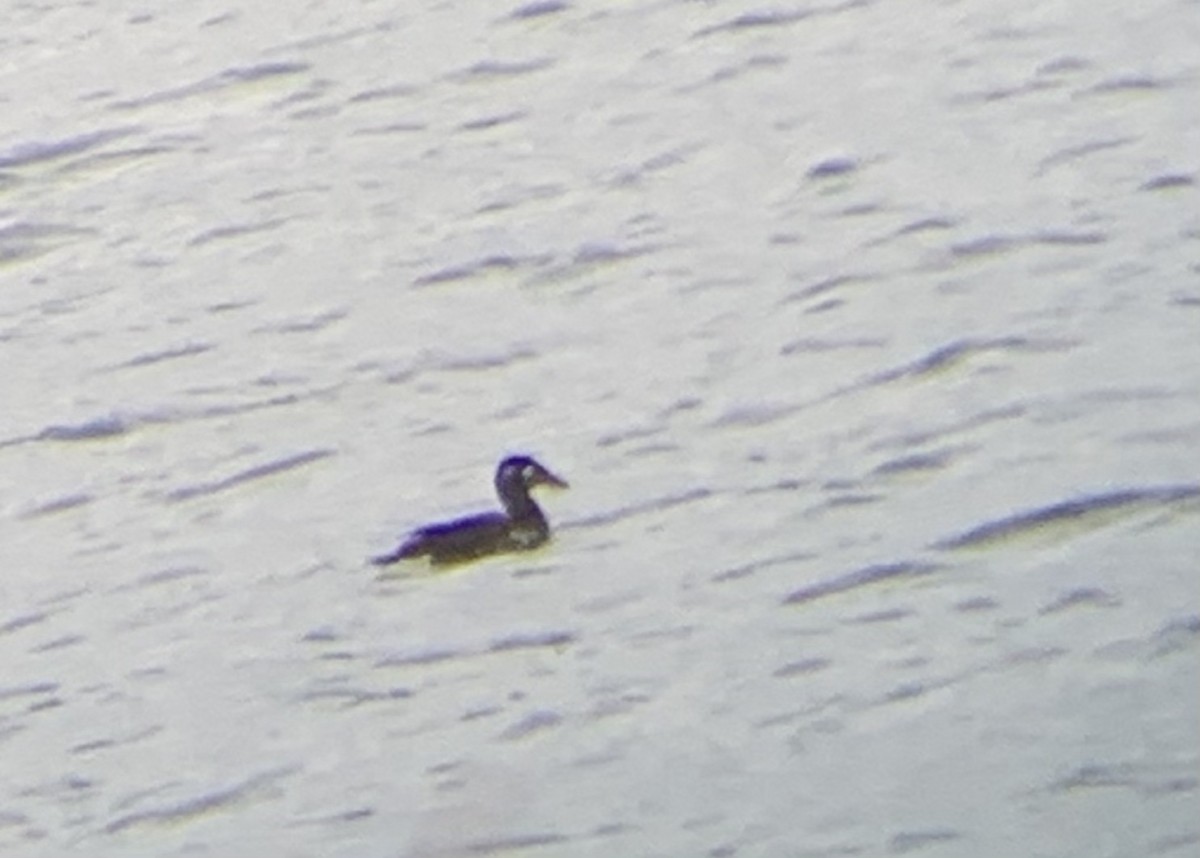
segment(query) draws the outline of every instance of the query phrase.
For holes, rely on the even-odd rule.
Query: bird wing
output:
[[[430,555],[434,562],[453,562],[472,558],[493,550],[505,540],[510,521],[503,513],[489,512],[441,523],[424,526],[412,532],[393,552],[372,559],[376,565],[387,565],[403,559]]]

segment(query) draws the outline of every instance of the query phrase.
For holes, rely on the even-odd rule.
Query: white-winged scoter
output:
[[[546,518],[529,493],[531,489],[543,485],[565,488],[569,485],[529,456],[509,456],[499,463],[495,476],[495,488],[504,508],[503,512],[483,513],[443,523],[428,525],[415,530],[394,551],[371,559],[375,565],[388,565],[404,559],[427,556],[433,565],[447,565],[468,562],[488,555],[530,550],[542,545],[549,539],[550,529]]]

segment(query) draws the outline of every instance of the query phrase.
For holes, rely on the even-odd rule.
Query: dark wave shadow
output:
[[[1172,505],[1200,497],[1200,485],[1181,485],[1123,490],[1075,498],[986,522],[964,532],[937,542],[932,547],[945,550],[953,550],[979,547],[1070,524],[1097,525],[1107,523],[1113,518],[1122,518],[1157,507]]]
[[[168,492],[164,498],[168,501],[173,502],[189,500],[196,497],[213,494],[234,488],[244,483],[272,476],[301,467],[334,455],[335,451],[328,449],[317,449],[304,452],[251,467],[223,479],[186,486]]]
[[[937,564],[914,561],[902,561],[893,563],[871,565],[831,579],[820,581],[794,591],[782,600],[782,604],[787,605],[804,604],[824,597],[841,593],[885,581],[923,577],[937,571],[942,567]]]

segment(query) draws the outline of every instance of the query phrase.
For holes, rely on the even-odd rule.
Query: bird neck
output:
[[[532,498],[524,482],[516,475],[514,479],[498,480],[496,486],[498,496],[508,516],[513,519],[541,518],[542,514],[539,507]]]

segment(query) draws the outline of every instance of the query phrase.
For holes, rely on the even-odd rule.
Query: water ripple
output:
[[[36,437],[39,440],[69,441],[90,440],[113,437],[124,434],[130,429],[130,424],[119,416],[110,414],[89,420],[79,424],[52,425],[43,429]]]
[[[933,547],[950,550],[978,547],[1067,524],[1106,524],[1112,517],[1124,517],[1142,512],[1149,507],[1165,506],[1200,497],[1200,485],[1181,485],[1123,490],[1075,498],[987,522],[936,543]]]
[[[1170,173],[1157,176],[1145,182],[1139,189],[1143,191],[1157,191],[1174,190],[1182,188],[1189,188],[1195,185],[1196,181],[1194,177],[1185,173]]]
[[[548,58],[521,62],[506,62],[491,60],[487,60],[479,62],[462,71],[451,74],[450,78],[462,82],[470,82],[523,75],[543,70],[553,65],[555,60]]]
[[[809,17],[815,13],[808,10],[793,10],[791,11],[772,11],[750,12],[739,15],[727,21],[698,30],[693,37],[700,38],[719,33],[744,31],[748,30],[775,27],[783,27],[796,23]]]
[[[317,449],[300,453],[251,467],[223,479],[181,487],[167,493],[165,497],[168,501],[184,501],[200,496],[215,494],[238,486],[243,483],[279,474],[334,455],[334,451],[330,449]]]
[[[503,731],[499,738],[506,741],[515,741],[523,739],[534,733],[558,726],[563,722],[563,716],[556,712],[548,710],[537,710],[527,715]]]
[[[708,488],[695,488],[678,494],[652,499],[643,503],[626,506],[607,512],[567,522],[560,526],[560,530],[592,527],[609,524],[647,512],[657,511],[707,498],[714,493]]]
[[[767,568],[801,562],[814,559],[817,555],[807,551],[798,551],[777,556],[764,558],[721,571],[710,579],[718,583],[747,577]]]
[[[941,567],[936,564],[910,561],[868,566],[840,576],[815,583],[799,589],[784,597],[783,604],[788,605],[807,603],[823,597],[840,593],[860,587],[887,580],[923,576],[936,571]]]
[[[565,631],[548,631],[531,633],[515,634],[494,641],[489,647],[489,652],[505,652],[519,649],[540,648],[544,647],[559,648],[576,642],[577,638],[575,632]]]
[[[33,505],[20,513],[20,518],[29,519],[51,515],[70,510],[92,503],[96,498],[91,494],[80,492],[65,495]]]
[[[509,16],[513,19],[528,19],[545,16],[563,11],[569,8],[568,4],[559,0],[536,0],[534,2],[523,5],[514,10]]]
[[[511,271],[524,266],[537,266],[547,261],[540,257],[519,258],[505,254],[495,254],[478,259],[445,267],[428,274],[417,277],[413,282],[414,287],[429,286],[465,280],[497,271]]]
[[[554,845],[567,842],[568,837],[558,834],[547,833],[541,834],[520,835],[470,843],[467,847],[468,854],[487,855],[496,855],[509,852],[523,852],[535,847]]]
[[[189,84],[165,90],[139,98],[113,102],[112,109],[127,110],[147,107],[186,99],[195,96],[231,88],[257,84],[265,80],[282,79],[308,71],[310,67],[307,63],[291,62],[270,62],[251,66],[231,68],[211,77]]]
[[[901,832],[892,837],[889,845],[891,853],[902,854],[961,839],[964,834],[953,830],[930,830],[924,831]]]
[[[139,127],[120,127],[90,132],[54,141],[34,141],[18,144],[5,151],[0,151],[0,169],[19,167],[78,154],[140,131]]]
[[[116,833],[127,829],[151,825],[168,825],[199,817],[230,806],[244,803],[267,791],[268,787],[299,770],[295,767],[288,767],[264,773],[245,780],[233,786],[207,793],[166,806],[135,812],[119,817],[106,825],[103,830],[107,833]]]
[[[38,624],[46,620],[49,615],[43,612],[36,612],[29,614],[21,615],[4,622],[0,622],[0,636],[9,634],[24,628]]]
[[[75,239],[93,234],[93,230],[53,223],[17,222],[0,228],[0,264],[9,264],[32,259],[47,253]]]

